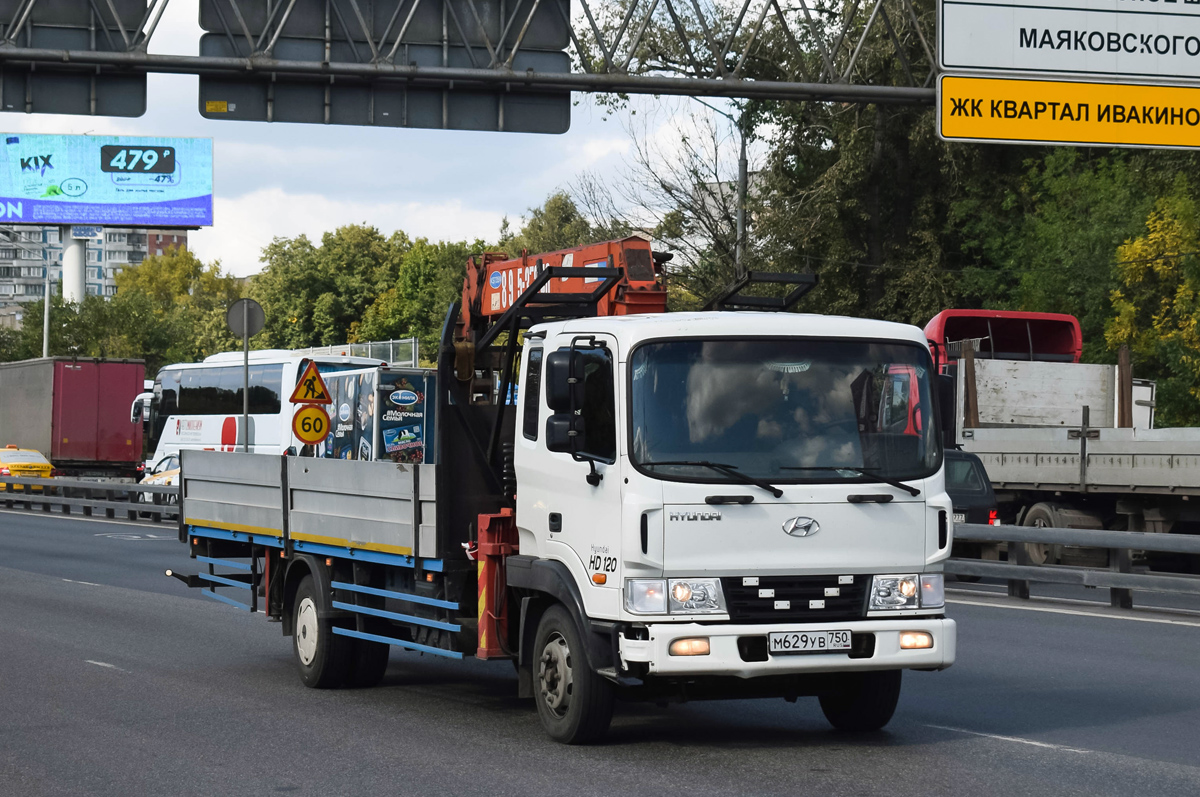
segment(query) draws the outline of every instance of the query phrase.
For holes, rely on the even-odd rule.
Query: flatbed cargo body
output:
[[[1154,429],[1155,383],[1134,378],[1129,352],[1120,353],[1117,365],[1078,363],[1081,342],[1076,319],[1067,315],[958,310],[941,313],[924,330],[949,358],[941,361],[941,371],[953,380],[954,411],[945,435],[951,443],[979,457],[996,493],[1003,522],[1030,525],[1142,531],[1200,533],[1200,510],[1193,498],[1200,495],[1200,428]],[[1063,552],[1060,546],[1026,545],[1034,563],[1061,561],[1103,565],[1107,560],[1104,551]],[[1190,569],[1196,565],[1185,558],[1154,559],[1171,569]],[[1024,329],[1026,350],[1017,345]]]

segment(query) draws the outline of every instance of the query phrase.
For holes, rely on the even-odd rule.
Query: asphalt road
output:
[[[531,703],[516,699],[512,667],[501,663],[449,662],[396,652],[383,687],[361,691],[305,690],[293,671],[289,640],[261,619],[200,598],[161,573],[190,564],[171,529],[0,512],[0,795],[429,794],[541,795],[690,794],[867,795],[1194,795],[1200,792],[1200,676],[1200,616],[1184,612],[1116,612],[1079,603],[1045,600],[1021,604],[980,590],[954,593],[950,614],[959,621],[959,662],[943,673],[908,673],[898,714],[883,732],[855,737],[829,730],[814,699],[696,703],[669,707],[621,705],[608,742],[588,749],[559,747],[543,735]]]

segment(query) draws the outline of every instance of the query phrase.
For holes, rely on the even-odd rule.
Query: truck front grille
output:
[[[854,575],[851,583],[838,583],[847,576],[830,575],[826,576],[765,576],[757,578],[757,585],[743,583],[749,579],[738,576],[721,577],[722,585],[732,623],[806,622],[827,622],[860,619],[865,616],[867,592],[871,575]],[[786,608],[775,608],[780,601],[786,602]],[[817,601],[823,601],[823,608],[818,608]],[[835,589],[837,594],[826,594]]]

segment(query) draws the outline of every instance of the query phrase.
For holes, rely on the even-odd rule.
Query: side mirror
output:
[[[564,350],[549,353],[546,357],[545,374],[547,403],[550,409],[557,413],[568,413],[581,406],[583,402],[583,376],[584,364],[579,350]],[[571,381],[571,364],[573,358],[575,362],[575,382]]]
[[[141,402],[140,400],[135,400],[132,405],[130,422],[135,424],[141,422],[143,413]]]
[[[937,399],[938,415],[944,447],[952,446],[956,438],[956,380],[952,375],[940,374],[935,377]]]
[[[546,446],[549,451],[561,453],[574,453],[578,446],[576,442],[584,437],[584,418],[565,412],[552,414],[547,420],[546,427]]]

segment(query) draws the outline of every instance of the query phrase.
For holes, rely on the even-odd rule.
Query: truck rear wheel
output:
[[[301,679],[305,685],[311,688],[333,688],[341,685],[347,675],[351,649],[350,638],[333,635],[333,622],[319,617],[320,598],[311,575],[306,575],[298,585],[293,608],[293,650]]]
[[[1051,505],[1044,503],[1037,503],[1030,508],[1022,519],[1022,525],[1043,528],[1050,528],[1055,526],[1055,518],[1054,511]],[[1052,564],[1058,559],[1054,554],[1054,546],[1044,543],[1024,543],[1026,554],[1033,565]]]
[[[534,658],[535,701],[544,728],[554,740],[567,744],[582,744],[597,741],[605,735],[611,722],[615,697],[611,684],[591,670],[586,659],[579,630],[569,614],[560,604],[548,609],[540,620],[533,650]]]
[[[838,690],[819,697],[822,710],[828,721],[838,730],[859,732],[874,731],[885,727],[894,714],[900,694],[902,678],[902,670],[843,674]]]

